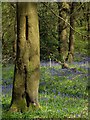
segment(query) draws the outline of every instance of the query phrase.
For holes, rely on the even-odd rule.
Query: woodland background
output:
[[[64,69],[61,68],[61,64],[57,61],[63,61],[61,60],[63,59],[59,58],[60,53],[59,53],[58,49],[62,47],[59,40],[59,16],[59,10],[58,3],[51,3],[47,2],[49,3],[38,3],[39,29],[40,27],[40,47],[41,73],[39,93],[40,93],[39,98],[42,108],[42,110],[33,112],[21,113],[14,113],[16,114],[7,113],[6,110],[10,104],[12,88],[13,78],[14,66],[16,55],[16,48],[17,32],[16,11],[16,4],[14,3],[2,3],[2,64],[2,98],[3,118],[9,118],[7,119],[14,118],[88,118],[88,89],[89,91],[88,81],[89,77],[88,72],[90,68],[88,63],[90,60],[89,54],[90,54],[89,46],[90,20],[90,16],[89,18],[90,12],[89,7],[90,3],[85,3],[77,2],[79,3],[74,3],[74,8],[72,13],[71,8],[72,3],[66,3],[70,6],[67,9],[66,6],[61,6],[63,7],[59,9],[63,12],[64,11],[63,15],[61,16],[62,18],[65,14],[65,21],[62,20],[62,25],[66,25],[66,27],[64,28],[67,32],[67,36],[64,42],[66,55],[64,59],[68,65],[69,69],[64,68]],[[72,26],[70,22],[70,19],[72,15],[73,17],[74,22],[73,31],[73,40],[74,38],[73,47],[73,59],[69,58],[66,60],[67,57],[69,52],[70,42],[70,26]],[[67,22],[65,22],[66,20],[67,18]],[[51,59],[51,64],[50,62]]]

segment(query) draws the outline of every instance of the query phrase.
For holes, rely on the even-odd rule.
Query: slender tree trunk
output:
[[[29,3],[25,2],[27,3],[17,3],[17,48],[16,61],[14,75],[13,89],[12,96],[11,106],[10,110],[13,111],[20,111],[22,112],[28,108],[26,107],[30,107],[31,109],[31,106],[38,107],[39,107],[38,98],[39,79],[39,70],[40,62],[39,37],[38,19],[37,11],[37,7],[36,3]]]
[[[76,3],[74,2],[71,3],[70,14],[70,25],[73,27],[71,28],[71,26],[70,29],[69,42],[69,48],[68,55],[66,59],[67,62],[67,60],[71,63],[73,61],[74,57],[74,31],[72,28],[73,28],[76,29],[75,28],[75,14],[73,14],[75,7]]]
[[[90,32],[90,3],[87,3],[87,31]]]
[[[87,37],[88,43],[88,47],[87,52],[88,50],[88,56],[90,56],[90,2],[85,4],[87,4]]]
[[[59,55],[59,59],[63,64],[65,62],[65,58],[67,53],[67,23],[66,23],[68,19],[67,20],[68,16],[67,18],[67,12],[69,11],[69,7],[68,3],[64,2],[62,2],[58,3],[59,16],[63,18],[65,21],[61,20],[63,19],[58,18],[58,49]]]

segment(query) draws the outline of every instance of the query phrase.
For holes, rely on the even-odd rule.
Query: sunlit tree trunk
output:
[[[75,5],[77,4],[75,2],[73,2],[70,4],[70,25],[72,26],[70,27],[70,35],[69,35],[69,51],[68,51],[68,56],[67,55],[66,62],[68,60],[71,63],[73,60],[74,59],[74,30],[73,29],[75,29],[75,14],[74,14]],[[71,28],[71,27],[73,27]],[[74,28],[72,29],[72,28]]]
[[[35,107],[39,107],[38,98],[39,79],[39,70],[40,62],[39,37],[38,19],[37,11],[37,7],[36,3],[31,3],[25,2],[27,3],[17,3],[17,48],[16,61],[14,75],[13,89],[12,96],[11,106],[10,110],[13,111],[19,111],[23,112],[24,111],[28,108]]]
[[[58,5],[59,16],[63,18],[65,20],[63,20],[59,18],[58,19],[58,49],[59,55],[59,59],[64,65],[66,55],[67,53],[67,23],[66,23],[68,19],[68,18],[67,14],[69,10],[69,6],[68,3],[64,2],[59,2]]]

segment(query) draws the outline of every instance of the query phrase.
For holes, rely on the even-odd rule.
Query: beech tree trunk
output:
[[[35,107],[39,107],[38,98],[39,79],[39,75],[40,71],[39,72],[40,60],[40,56],[39,34],[38,17],[37,11],[37,7],[36,3],[30,3],[26,2],[24,3],[20,2],[22,3],[17,3],[17,48],[16,61],[14,75],[13,90],[12,94],[12,98],[10,110],[13,111],[18,111],[22,112],[27,110],[27,108]]]

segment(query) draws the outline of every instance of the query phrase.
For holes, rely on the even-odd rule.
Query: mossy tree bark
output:
[[[40,56],[39,37],[39,33],[38,20],[37,7],[36,3],[30,3],[26,2],[24,3],[17,3],[17,48],[16,61],[14,75],[13,90],[12,94],[12,98],[10,110],[13,111],[19,111],[23,112],[24,111],[28,108],[31,108],[31,106],[38,107],[39,107],[38,98],[39,79],[39,75],[40,71],[39,72],[40,60]]]
[[[64,65],[65,59],[67,52],[67,23],[66,23],[68,19],[68,15],[67,14],[69,11],[69,6],[67,2],[62,2],[58,3],[58,6],[59,16],[63,18],[65,20],[63,20],[59,18],[58,19],[58,48],[59,56],[58,60],[60,60],[63,64],[61,65]]]
[[[66,61],[69,61],[70,63],[73,61],[74,58],[74,30],[73,29],[75,29],[75,13],[74,14],[75,6],[76,6],[76,3],[75,2],[73,2],[70,4],[70,25],[72,26],[70,27],[70,34],[69,34],[69,50],[68,50],[68,55],[67,55]],[[71,27],[73,27],[71,28]],[[72,28],[74,28],[72,29]]]

